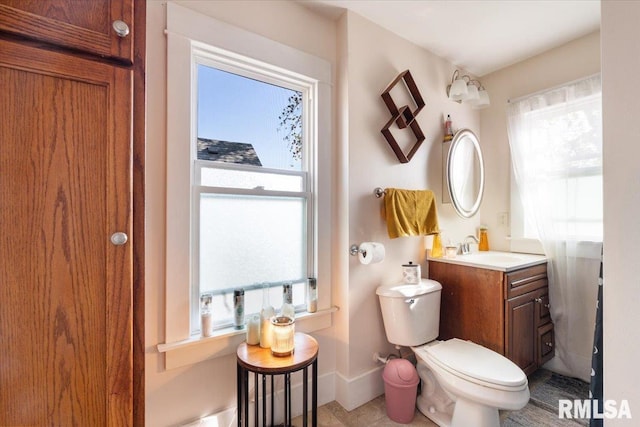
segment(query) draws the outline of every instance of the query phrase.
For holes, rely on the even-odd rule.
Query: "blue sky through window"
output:
[[[198,65],[198,100],[197,123],[198,137],[210,139],[252,144],[263,166],[269,168],[293,170],[301,170],[301,160],[295,159],[286,138],[287,132],[282,126],[279,117],[289,102],[289,98],[297,93],[293,90],[258,81],[203,65]]]

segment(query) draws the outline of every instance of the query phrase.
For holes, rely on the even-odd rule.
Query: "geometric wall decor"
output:
[[[392,117],[384,126],[381,131],[387,141],[401,163],[405,163],[409,162],[424,140],[425,137],[417,121],[415,118],[425,105],[424,101],[408,69],[397,76],[389,85],[381,95],[382,99],[389,110]],[[390,128],[395,122],[399,129],[409,128],[413,133],[416,141],[407,154],[404,153],[391,133]],[[390,92],[399,81],[403,81],[408,91],[416,106],[415,110],[411,110],[409,106],[405,105],[398,108],[391,97]]]

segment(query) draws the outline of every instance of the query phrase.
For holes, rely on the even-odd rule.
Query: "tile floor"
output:
[[[437,427],[437,425],[428,419],[416,409],[415,416],[411,424],[403,424],[397,423],[389,419],[386,414],[385,403],[385,397],[383,395],[351,411],[347,411],[340,405],[334,401],[318,408],[318,427],[381,427],[406,426]],[[293,425],[297,427],[302,426],[302,419],[299,417],[292,420]]]
[[[318,408],[318,427],[384,427],[407,426],[436,427],[438,426],[426,417],[416,409],[415,415],[411,424],[400,424],[390,420],[387,416],[385,406],[385,396],[383,395],[351,411],[346,411],[341,405],[334,401]],[[529,378],[529,385],[531,391],[538,385],[544,382],[551,374],[549,371],[541,369]],[[292,424],[296,427],[303,426],[302,417],[298,417],[292,420]],[[500,417],[502,424],[509,414],[509,411],[501,411]],[[535,422],[530,425],[535,425]]]

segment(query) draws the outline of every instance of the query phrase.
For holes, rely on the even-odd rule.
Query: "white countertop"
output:
[[[428,261],[433,261],[474,267],[500,271],[508,272],[540,264],[547,263],[547,258],[543,255],[494,251],[482,251],[464,255],[458,255],[450,258],[446,257],[436,258],[427,257]]]

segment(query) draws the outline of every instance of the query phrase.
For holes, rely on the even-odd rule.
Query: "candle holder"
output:
[[[285,316],[273,316],[271,320],[273,335],[271,346],[271,351],[272,355],[280,357],[289,356],[294,353],[294,342],[295,322],[292,318]]]

